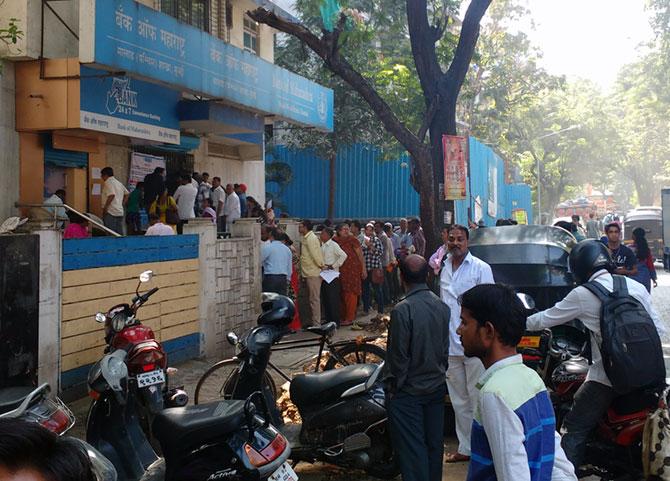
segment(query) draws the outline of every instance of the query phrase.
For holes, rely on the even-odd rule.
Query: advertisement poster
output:
[[[466,198],[467,194],[466,188],[467,172],[466,160],[467,150],[467,137],[443,135],[444,174],[445,178],[444,185],[444,194],[446,200],[461,200]]]
[[[528,223],[528,218],[527,213],[525,209],[514,209],[512,212],[512,219],[517,221],[519,225],[527,225]]]
[[[131,159],[130,172],[128,186],[128,190],[132,192],[139,181],[143,181],[146,175],[153,172],[156,167],[166,167],[165,158],[156,156],[134,152],[131,155]]]
[[[498,189],[498,183],[497,166],[490,164],[488,172],[488,212],[489,216],[496,218],[497,216],[497,211],[498,201],[497,197]]]

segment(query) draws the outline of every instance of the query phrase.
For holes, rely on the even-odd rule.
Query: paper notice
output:
[[[329,284],[339,277],[340,273],[338,271],[332,270],[325,270],[320,273],[321,278],[326,282]]]
[[[101,184],[97,183],[92,185],[92,195],[101,195]]]
[[[97,167],[93,167],[91,170],[91,176],[93,180],[101,179],[101,169]]]

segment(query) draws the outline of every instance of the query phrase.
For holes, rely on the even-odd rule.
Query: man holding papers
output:
[[[324,227],[320,235],[324,266],[321,276],[324,280],[321,287],[321,297],[323,301],[325,314],[326,322],[336,322],[339,328],[341,317],[341,313],[340,306],[341,300],[339,272],[339,267],[347,260],[347,255],[337,243],[333,240],[334,230],[329,227]]]

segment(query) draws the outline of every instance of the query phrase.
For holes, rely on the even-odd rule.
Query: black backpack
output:
[[[613,274],[613,292],[610,292],[599,283],[593,281],[583,284],[586,288],[600,299],[602,303],[600,322],[602,341],[600,348],[604,369],[615,390],[621,394],[644,388],[659,386],[665,384],[665,367],[660,337],[651,316],[640,302],[628,293],[625,277]]]

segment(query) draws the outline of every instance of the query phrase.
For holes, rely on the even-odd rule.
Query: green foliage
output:
[[[19,27],[19,20],[15,18],[10,18],[6,26],[0,25],[0,76],[2,73],[2,61],[6,52],[19,42],[17,41],[22,38],[24,33]],[[0,2],[0,9],[4,2]]]

